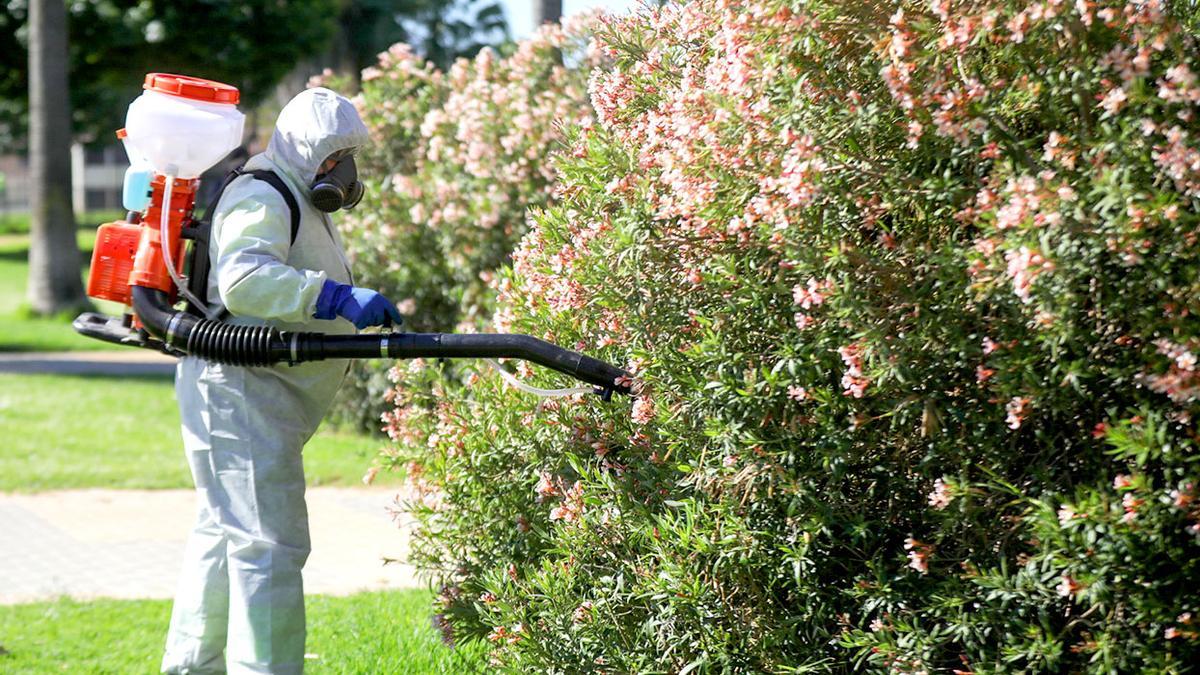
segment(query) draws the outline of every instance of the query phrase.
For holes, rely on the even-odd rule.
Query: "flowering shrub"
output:
[[[398,302],[409,331],[475,330],[486,323],[494,307],[495,294],[488,285],[496,268],[507,263],[515,244],[526,231],[525,210],[548,205],[556,172],[547,157],[560,141],[558,125],[583,123],[590,113],[586,85],[589,72],[601,56],[588,50],[591,16],[585,14],[561,26],[546,25],[503,57],[486,47],[472,60],[460,59],[444,74],[415,55],[406,44],[398,44],[380,55],[378,63],[362,72],[362,89],[354,99],[374,141],[359,154],[358,165],[368,189],[362,205],[339,220],[358,284],[378,289]],[[378,402],[388,385],[378,364],[363,361],[338,400],[338,418],[376,428]],[[315,79],[311,84],[345,84],[328,75]]]
[[[1200,146],[1195,41],[1157,1],[845,3],[828,0],[697,0],[606,23],[594,45],[613,65],[592,72],[588,86],[597,124],[565,127],[567,150],[555,162],[557,204],[532,214],[533,226],[496,280],[495,329],[534,334],[628,366],[638,398],[605,405],[592,397],[541,401],[509,390],[487,370],[456,380],[419,361],[396,368],[395,411],[387,417],[397,462],[407,462],[418,529],[412,559],[443,581],[438,622],[448,640],[488,640],[496,666],[516,672],[798,672],[803,670],[1184,672],[1200,659],[1200,513],[1197,432],[1200,266],[1197,249]],[[562,379],[517,363],[520,375],[545,386]]]
[[[561,27],[546,25],[505,58],[486,48],[473,60],[459,59],[447,73],[439,72],[400,43],[381,55],[378,64],[362,72],[362,89],[355,101],[372,134],[372,141],[358,161],[368,188],[363,206],[341,219],[347,246],[362,284],[377,287],[401,301],[414,330],[452,330],[461,320],[473,325],[491,315],[493,294],[487,287],[494,269],[506,263],[515,245],[525,231],[525,211],[548,204],[556,171],[546,159],[561,138],[557,124],[581,124],[590,116],[586,87],[588,73],[600,55],[587,52],[587,17]]]

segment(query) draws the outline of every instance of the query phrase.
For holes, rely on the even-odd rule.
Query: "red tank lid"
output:
[[[214,81],[180,75],[161,73],[149,73],[145,79],[143,89],[205,102],[236,105],[239,101],[240,95],[237,88],[229,85]]]

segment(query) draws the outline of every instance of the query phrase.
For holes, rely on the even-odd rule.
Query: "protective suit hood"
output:
[[[346,148],[365,145],[369,139],[369,132],[352,103],[347,99],[328,89],[319,87],[306,90],[296,96],[280,111],[272,137],[264,154],[300,184],[306,186],[313,182],[320,164],[331,154]]]

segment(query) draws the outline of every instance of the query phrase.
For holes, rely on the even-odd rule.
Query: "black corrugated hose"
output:
[[[596,386],[606,399],[614,392],[630,394],[629,373],[610,364],[527,335],[500,334],[406,333],[384,333],[341,335],[305,332],[291,333],[264,326],[241,326],[200,318],[173,308],[166,293],[160,290],[134,286],[132,290],[133,309],[149,333],[173,350],[215,362],[241,366],[265,366],[277,363],[296,363],[328,359],[369,358],[515,358],[537,363]]]

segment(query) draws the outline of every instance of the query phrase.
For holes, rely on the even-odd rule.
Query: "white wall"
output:
[[[120,194],[127,164],[123,151],[119,146],[104,150],[98,158],[92,153],[85,153],[83,146],[76,144],[72,146],[72,198],[77,217],[87,210],[98,209],[121,209]],[[28,162],[18,155],[0,156],[0,172],[5,175],[4,189],[0,194],[0,216],[12,213],[24,213],[28,211],[30,183]]]

